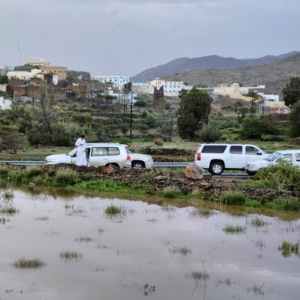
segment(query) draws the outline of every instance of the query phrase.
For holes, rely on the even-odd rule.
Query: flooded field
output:
[[[0,213],[1,252],[0,261],[0,299],[60,300],[71,299],[138,300],[143,298],[166,300],[201,299],[205,300],[230,299],[286,299],[293,300],[299,299],[300,272],[300,259],[296,248],[290,251],[279,250],[285,240],[294,245],[300,242],[300,220],[287,222],[280,219],[257,215],[237,216],[214,211],[185,208],[163,207],[142,202],[113,199],[90,198],[83,196],[74,196],[70,198],[1,189]],[[30,260],[40,262],[35,269],[25,263]]]

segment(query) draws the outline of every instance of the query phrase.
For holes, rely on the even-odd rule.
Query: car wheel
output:
[[[214,175],[220,175],[222,174],[224,170],[224,166],[223,163],[219,162],[215,162],[211,164],[210,168],[210,172]]]
[[[145,166],[144,162],[140,161],[136,161],[132,162],[132,169],[141,169],[145,168]]]

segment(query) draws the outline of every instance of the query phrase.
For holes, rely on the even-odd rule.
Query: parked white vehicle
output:
[[[152,156],[143,154],[136,153],[132,153],[127,147],[127,145],[115,143],[86,143],[86,151],[88,166],[96,166],[94,167],[113,165],[120,168],[132,168],[136,169],[149,168],[153,168],[153,164],[154,164]],[[50,155],[45,158],[46,164],[76,164],[77,148],[75,148],[67,154],[60,154]]]
[[[132,152],[128,149],[127,148],[127,153],[130,155],[131,159],[131,167],[134,169],[141,169],[145,168],[149,169],[153,168],[154,164],[153,157],[150,155],[143,154]]]
[[[300,150],[279,150],[275,152],[274,152],[264,159],[260,160],[252,161],[246,163],[245,168],[246,173],[250,175],[254,175],[259,169],[268,167],[268,166],[272,164],[276,164],[279,160],[283,160],[288,162],[295,166],[296,166],[300,167]]]
[[[195,159],[194,163],[201,168],[208,169],[211,174],[217,175],[221,175],[224,170],[244,170],[245,165],[247,161],[254,160],[259,160],[268,156],[268,154],[257,146],[248,144],[202,144],[199,146],[195,155]]]
[[[127,146],[122,144],[114,143],[86,143],[86,151],[88,166],[96,166],[94,167],[113,165],[120,168],[131,168],[131,158],[127,151]],[[60,154],[50,155],[46,157],[46,164],[76,164],[77,147],[67,154]]]

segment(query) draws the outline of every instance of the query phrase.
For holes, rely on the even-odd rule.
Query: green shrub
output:
[[[221,194],[220,200],[223,204],[224,203],[232,205],[241,205],[245,204],[246,199],[247,201],[247,196],[243,193],[239,191],[234,191],[232,192],[228,192],[222,195]]]
[[[62,186],[75,185],[79,180],[79,178],[77,174],[74,170],[70,170],[66,169],[67,170],[58,170],[56,173],[55,177],[53,178],[53,182],[55,186]]]
[[[147,102],[143,100],[137,100],[134,104],[134,106],[137,106],[142,107],[147,106]]]
[[[263,134],[264,135],[276,135],[278,134],[278,130],[275,125],[271,123],[264,117],[255,117],[251,116],[253,117],[245,117],[242,123],[241,137],[244,139],[257,139],[261,140]]]
[[[217,125],[217,124],[210,123],[210,124],[202,126],[204,127],[198,131],[198,134],[200,141],[208,143],[217,141],[221,139],[222,134]]]
[[[27,178],[32,178],[40,175],[44,173],[45,172],[41,167],[37,166],[30,166],[25,169],[25,176],[29,177]]]
[[[179,198],[182,194],[180,190],[176,187],[170,187],[166,188],[162,191],[160,193],[162,197],[167,198],[173,199],[175,198]]]
[[[283,161],[282,161],[274,165],[271,165],[266,168],[263,168],[258,171],[252,180],[247,180],[244,184],[245,186],[257,188],[263,188],[279,190],[289,190],[300,191],[300,170],[299,168],[288,163]]]
[[[121,207],[115,206],[116,205],[111,205],[107,207],[106,206],[105,213],[108,215],[116,215],[121,213],[122,211]]]
[[[163,140],[160,138],[158,138],[154,140],[154,144],[158,146],[162,146],[163,144]]]

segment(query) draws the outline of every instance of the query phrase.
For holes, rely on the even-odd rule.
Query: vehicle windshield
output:
[[[67,155],[72,157],[77,151],[77,148],[74,149],[67,154]]]
[[[272,162],[276,160],[280,155],[281,157],[281,153],[279,152],[275,152],[271,154],[266,158],[264,159],[270,162]]]

